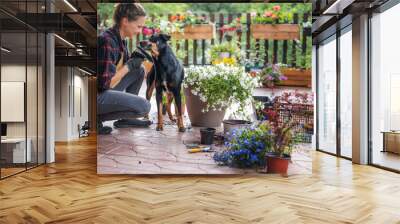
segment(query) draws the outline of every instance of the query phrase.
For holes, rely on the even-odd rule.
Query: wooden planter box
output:
[[[309,69],[301,70],[303,69],[292,69],[288,68],[290,69],[281,69],[282,74],[286,76],[288,79],[284,81],[282,81],[278,84],[276,85],[282,86],[301,87],[311,88],[311,82],[312,78],[311,74],[311,70]]]
[[[298,24],[252,24],[250,28],[251,33],[254,39],[263,39],[284,40],[288,40],[299,39],[300,35],[300,28]]]
[[[215,25],[213,24],[198,24],[194,25],[191,25],[184,27],[184,31],[183,33],[175,32],[177,33],[172,33],[172,38],[179,39],[211,39],[215,38]]]

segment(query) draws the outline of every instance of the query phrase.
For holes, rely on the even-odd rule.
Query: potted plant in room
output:
[[[187,110],[192,126],[218,127],[220,126],[225,114],[226,109],[233,104],[238,104],[238,109],[233,114],[244,114],[245,107],[252,104],[252,95],[253,91],[257,85],[258,80],[250,76],[245,72],[243,67],[230,66],[225,64],[217,64],[219,65],[201,66],[191,66],[185,69],[185,74],[186,76],[183,83],[186,100]]]
[[[230,132],[225,142],[226,149],[220,152],[216,152],[213,157],[216,162],[220,165],[225,165],[230,167],[245,168],[259,168],[265,166],[265,160],[264,158],[267,152],[271,150],[271,145],[272,139],[271,132],[271,128],[268,123],[264,123],[260,125],[255,127],[242,129],[239,130],[235,129]]]
[[[256,12],[251,12],[252,23],[250,27],[250,31],[254,39],[269,39],[280,40],[299,39],[300,30],[300,26],[297,24],[288,24],[287,22],[293,20],[293,13],[290,11],[282,11],[280,5],[273,5],[268,9],[261,14],[257,14]]]
[[[267,64],[259,73],[260,79],[263,85],[268,88],[274,88],[276,85],[282,81],[287,80],[287,77],[283,75],[280,69],[280,65],[278,64]]]
[[[179,39],[211,39],[215,37],[215,25],[207,20],[205,16],[199,16],[190,11],[185,12],[187,13],[176,15],[170,16],[169,21],[175,24],[179,29],[171,33],[172,38]]]
[[[298,135],[299,133],[294,130],[301,125],[301,119],[295,118],[302,109],[302,105],[306,105],[312,103],[312,97],[307,93],[301,93],[297,91],[293,92],[283,92],[282,95],[275,97],[272,103],[272,106],[264,110],[266,121],[270,124],[272,133],[272,142],[271,151],[267,153],[265,158],[267,166],[267,172],[272,173],[287,173],[288,166],[291,159],[292,147],[299,142]],[[290,113],[286,113],[284,117],[282,111],[283,108],[288,108]]]

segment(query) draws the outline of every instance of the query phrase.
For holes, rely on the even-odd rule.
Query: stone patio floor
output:
[[[199,142],[200,138],[200,128],[196,127],[189,129],[184,133],[179,133],[176,126],[171,124],[166,124],[163,131],[160,132],[155,130],[155,123],[148,128],[128,128],[114,129],[111,135],[98,135],[98,147],[97,170],[99,174],[242,174],[249,173],[256,174],[257,172],[251,169],[238,169],[217,165],[213,159],[213,152],[203,153],[189,153],[184,143]],[[302,147],[298,147],[292,155],[292,162],[289,166],[288,175],[299,174],[306,174],[311,173],[312,163],[308,149],[308,144]],[[217,151],[222,150],[222,146],[214,146],[213,149]]]
[[[185,133],[178,132],[176,124],[171,123],[166,115],[164,119],[165,124],[163,131],[155,131],[156,125],[155,123],[148,128],[126,128],[114,129],[111,135],[98,135],[97,144],[98,144],[97,169],[98,174],[261,174],[254,169],[240,169],[221,166],[215,163],[213,159],[213,152],[203,153],[189,153],[184,143],[199,142],[200,138],[199,127],[188,128]],[[311,174],[312,170],[312,161],[310,153],[311,145],[305,144],[296,148],[292,155],[292,161],[289,166],[288,175],[303,174]],[[156,123],[155,114],[156,116],[156,106],[154,96],[151,101],[152,105],[151,113],[153,122]],[[185,118],[185,127],[190,127],[190,122],[186,113]],[[214,146],[213,149],[217,151],[222,150],[222,146]],[[143,86],[139,95],[144,95],[145,86]],[[106,122],[105,125],[112,126],[112,122]],[[221,132],[222,128],[216,132]]]

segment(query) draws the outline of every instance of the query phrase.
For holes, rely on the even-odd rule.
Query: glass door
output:
[[[41,13],[45,12],[45,0],[41,1],[2,1],[2,5],[12,9],[18,9],[18,15],[7,14],[0,11],[0,45],[1,49],[0,64],[0,96],[0,112],[1,133],[0,156],[0,179],[10,176],[45,163],[45,62],[46,58],[45,47],[45,35],[36,29],[21,21],[25,20],[26,13]]]

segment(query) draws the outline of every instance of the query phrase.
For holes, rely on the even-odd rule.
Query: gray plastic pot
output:
[[[220,127],[223,119],[225,115],[225,108],[221,111],[210,110],[210,111],[203,113],[202,110],[205,109],[207,104],[201,101],[199,97],[195,95],[193,95],[189,88],[185,88],[184,91],[186,99],[186,103],[187,111],[192,126],[207,127]]]

